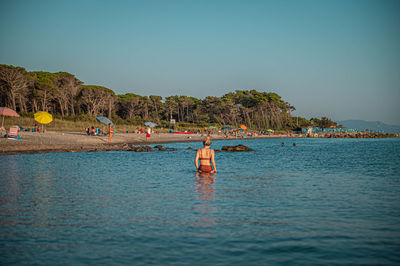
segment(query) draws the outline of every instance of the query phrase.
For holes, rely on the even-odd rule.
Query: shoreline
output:
[[[83,133],[71,132],[53,132],[51,131],[46,133],[26,132],[19,133],[23,139],[14,139],[0,138],[0,155],[25,154],[60,152],[84,152],[107,151],[122,151],[126,150],[130,147],[139,145],[142,146],[160,144],[176,143],[195,142],[200,142],[204,140],[205,136],[200,134],[184,135],[179,135],[167,133],[160,133],[152,134],[149,143],[145,139],[145,134],[125,133],[118,133],[113,136],[111,144],[108,143],[108,136],[89,136]],[[285,135],[263,136],[240,138],[228,138],[218,135],[211,135],[212,141],[229,140],[265,139],[296,138]]]
[[[87,134],[79,132],[70,132],[50,131],[46,133],[30,132],[20,132],[22,139],[14,139],[0,138],[0,155],[25,154],[60,152],[84,152],[107,151],[123,151],[132,150],[132,146],[144,146],[158,144],[180,143],[191,142],[202,142],[206,136],[201,134],[183,135],[167,133],[153,133],[148,143],[144,134],[126,133],[118,133],[113,136],[111,145],[108,142],[108,136],[88,136]],[[212,134],[210,138],[214,141],[235,140],[267,139],[305,138],[304,135],[267,135],[254,136],[243,138],[229,138],[216,134]],[[390,134],[385,137],[399,137],[398,134]],[[313,137],[314,138],[331,138],[327,136]],[[365,138],[366,136],[352,137],[355,138]],[[374,138],[372,135],[366,138]]]

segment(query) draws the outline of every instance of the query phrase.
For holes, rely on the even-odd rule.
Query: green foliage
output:
[[[25,73],[27,73],[26,69],[22,67],[18,67],[11,65],[0,64],[0,68],[4,68],[2,67],[6,68],[19,70]]]
[[[130,100],[141,98],[141,96],[136,94],[131,93],[127,93],[122,95],[117,95],[118,99],[120,103],[126,103],[132,101]]]
[[[101,90],[108,94],[112,95],[116,95],[114,91],[108,88],[102,86],[94,85],[82,85],[82,89],[83,88],[89,89],[94,91]]]
[[[39,88],[44,88],[49,89],[54,87],[55,86],[53,80],[54,79],[58,76],[57,75],[52,73],[39,71],[40,72],[30,72],[34,74],[35,85]]]
[[[56,72],[58,73],[54,73],[55,77],[60,78],[58,77],[67,76],[71,76],[75,78],[76,77],[72,74],[67,72]]]
[[[315,118],[311,118],[310,121],[312,124],[313,125],[314,125],[321,128],[328,128],[332,126],[337,126],[337,123],[332,121],[332,120],[326,117],[322,117],[321,119]]]

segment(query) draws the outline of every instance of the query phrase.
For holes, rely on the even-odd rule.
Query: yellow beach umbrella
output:
[[[41,111],[38,112],[34,114],[34,119],[38,122],[42,124],[47,124],[53,121],[53,119],[52,115],[47,112]]]
[[[244,125],[240,125],[240,128],[244,130],[246,130],[248,128]]]

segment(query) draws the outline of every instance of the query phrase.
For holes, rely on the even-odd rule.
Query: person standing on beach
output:
[[[196,154],[195,161],[195,165],[197,170],[202,173],[216,173],[215,154],[214,150],[210,149],[211,143],[212,145],[210,138],[207,137],[203,142],[204,148],[199,149]],[[199,165],[199,160],[200,162],[200,168]]]
[[[149,142],[150,140],[151,132],[151,128],[148,126],[147,125],[146,132],[146,141]]]

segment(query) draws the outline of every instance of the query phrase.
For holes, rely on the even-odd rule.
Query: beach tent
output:
[[[223,130],[227,130],[225,129],[231,130],[232,128],[228,126],[226,127],[220,128]]]

